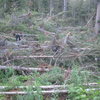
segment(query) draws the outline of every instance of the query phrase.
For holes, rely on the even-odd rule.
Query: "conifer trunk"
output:
[[[97,9],[96,18],[95,29],[95,33],[98,34],[100,33],[100,0],[97,5]]]
[[[52,16],[54,8],[53,5],[53,0],[50,0],[50,16]]]
[[[63,15],[64,19],[66,17],[67,5],[68,0],[64,0],[64,8],[63,6],[64,16]]]

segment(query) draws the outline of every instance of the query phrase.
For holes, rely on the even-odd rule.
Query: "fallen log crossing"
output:
[[[23,91],[19,91],[17,92],[0,92],[0,95],[24,95],[32,93],[30,94],[34,93],[32,94],[39,93],[37,91],[29,92]],[[42,94],[46,94],[59,93],[68,93],[68,91],[66,90],[50,90],[48,91],[43,91],[39,92]]]
[[[43,72],[47,72],[51,70],[47,68],[37,68],[27,67],[15,66],[0,66],[0,70],[5,69],[7,69],[11,68],[15,70],[22,71],[30,71]]]
[[[13,58],[18,59],[31,58],[58,58],[60,57],[59,56],[47,55],[43,55],[37,56],[38,55],[34,56],[17,56]],[[62,56],[59,58],[68,58],[72,57],[76,57],[76,55],[70,55],[68,56]]]

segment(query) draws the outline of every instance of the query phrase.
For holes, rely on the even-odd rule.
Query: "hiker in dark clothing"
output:
[[[20,41],[22,36],[20,33],[14,33],[13,36],[15,37],[16,41]]]
[[[21,39],[21,35],[18,33],[15,35],[16,41],[20,41]]]

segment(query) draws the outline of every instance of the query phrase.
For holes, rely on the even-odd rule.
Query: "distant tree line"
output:
[[[73,16],[74,14],[74,17],[78,15],[80,15],[80,17],[84,17],[84,13],[86,15],[88,15],[95,10],[96,5],[97,1],[95,0],[0,0],[0,8],[3,12],[8,13],[10,13],[14,11],[15,10],[22,10],[22,9],[35,11],[45,13],[51,14],[50,15],[58,13],[62,11],[67,11],[68,15],[72,14]]]
[[[61,12],[64,12],[62,16],[63,19],[68,21],[73,23],[71,24],[74,25],[85,25],[88,20],[95,14],[96,16],[96,13],[98,13],[96,17],[97,20],[100,20],[98,19],[99,14],[98,12],[100,12],[99,10],[99,6],[100,0],[0,0],[0,18],[2,17],[4,18],[6,14],[12,14],[13,12],[20,11],[24,11],[22,10],[28,11],[26,12],[32,11],[45,14],[49,16],[55,15]],[[100,24],[96,23],[96,29],[100,28],[97,26]],[[96,12],[96,8],[98,9]]]

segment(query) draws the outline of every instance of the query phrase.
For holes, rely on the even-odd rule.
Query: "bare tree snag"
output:
[[[100,33],[100,0],[97,4],[97,11],[96,18],[95,29],[95,33],[98,34]]]
[[[52,16],[54,8],[53,4],[53,0],[50,0],[50,16]]]
[[[63,17],[65,18],[66,16],[67,6],[68,2],[67,4],[68,0],[64,0],[64,6],[63,11],[65,12]]]

